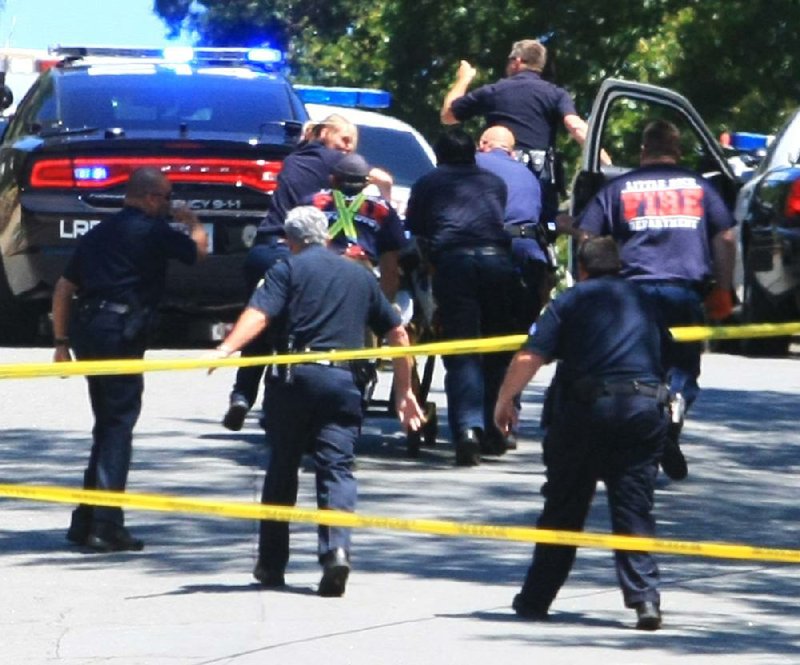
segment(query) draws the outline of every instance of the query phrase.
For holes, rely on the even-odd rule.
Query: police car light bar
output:
[[[731,147],[741,152],[753,152],[766,149],[773,137],[768,135],[746,132],[735,132],[731,134]]]
[[[305,103],[323,104],[356,108],[356,107],[373,109],[388,108],[391,103],[391,93],[378,89],[320,86],[295,84],[294,88],[300,99]]]
[[[89,57],[107,57],[156,59],[184,63],[194,61],[212,61],[239,64],[256,63],[262,65],[275,65],[283,62],[283,54],[280,50],[267,47],[248,48],[244,47],[200,47],[180,46],[160,48],[85,46],[73,47],[72,46],[51,46],[48,53],[65,58],[78,59]]]

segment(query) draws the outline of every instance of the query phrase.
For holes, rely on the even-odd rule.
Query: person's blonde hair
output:
[[[358,131],[356,126],[347,119],[339,114],[334,113],[329,115],[321,121],[309,121],[304,125],[302,133],[303,140],[310,141],[319,140],[324,129],[332,129],[338,133],[350,133],[353,137],[353,150],[356,149],[358,141]]]

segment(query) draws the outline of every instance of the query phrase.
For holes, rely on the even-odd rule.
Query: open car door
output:
[[[640,141],[642,130],[647,123],[655,119],[669,120],[681,130],[683,156],[681,163],[701,174],[715,186],[729,206],[733,210],[739,184],[716,138],[710,131],[699,114],[685,97],[671,90],[652,85],[617,79],[608,79],[603,82],[595,99],[589,120],[587,139],[584,146],[580,170],[574,179],[570,209],[573,216],[577,216],[595,193],[608,181],[639,165]],[[601,148],[610,156],[613,165],[601,165]]]

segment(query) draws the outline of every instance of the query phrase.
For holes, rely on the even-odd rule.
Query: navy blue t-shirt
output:
[[[568,383],[584,377],[603,379],[621,379],[626,378],[657,381],[662,379],[661,349],[667,333],[659,325],[651,304],[643,290],[632,282],[616,277],[599,277],[582,281],[561,294],[547,306],[536,323],[531,327],[531,333],[523,347],[550,361],[555,359],[560,360],[559,375]]]
[[[255,291],[248,305],[265,313],[272,320],[286,318],[286,331],[293,335],[295,348],[320,350],[360,348],[364,347],[364,330],[367,325],[379,338],[401,323],[400,316],[383,295],[373,274],[356,263],[332,252],[320,245],[310,246],[276,265],[268,272],[263,283]]]
[[[492,245],[510,246],[510,239],[503,226],[507,196],[507,187],[500,177],[475,165],[441,165],[419,178],[412,187],[406,213],[406,227],[411,233],[430,240],[432,255],[451,249]]]
[[[501,79],[495,83],[480,87],[455,100],[451,106],[452,113],[461,122],[477,116],[485,116],[487,126],[503,125],[513,132],[518,148],[543,150],[554,144],[558,126],[565,116],[576,114],[574,103],[568,93],[563,89],[543,80],[538,73],[528,70],[523,70],[509,77]]]
[[[258,227],[258,236],[271,235],[284,235],[283,226],[287,212],[299,204],[303,198],[329,186],[332,169],[345,154],[327,147],[318,141],[312,141],[301,145],[285,158],[280,172],[278,176],[277,187],[271,198],[267,214]]]
[[[348,238],[345,233],[337,233],[331,240],[329,248],[342,254],[352,245],[356,244],[361,247],[372,262],[376,263],[381,255],[387,252],[400,250],[407,242],[402,222],[393,207],[382,197],[368,195],[355,213],[354,224],[358,236],[354,239]],[[302,203],[315,206],[326,214],[331,227],[339,218],[332,190],[325,189],[310,196],[304,197]],[[356,197],[352,196],[344,196],[345,205],[350,206]]]
[[[618,242],[623,265],[622,276],[637,280],[683,280],[699,283],[710,276],[712,269],[711,238],[734,225],[735,221],[719,194],[710,183],[692,171],[677,165],[649,165],[634,170],[611,181],[593,197],[576,222],[577,227],[593,235],[610,235]]]
[[[77,285],[80,297],[88,299],[103,299],[119,303],[136,304],[153,307],[161,300],[165,285],[168,259],[175,259],[187,264],[193,264],[197,258],[197,246],[191,238],[180,230],[175,230],[163,219],[151,218],[139,209],[126,206],[119,212],[91,229],[79,242],[64,271],[64,278]]]
[[[517,161],[502,149],[497,148],[487,152],[477,152],[476,161],[479,166],[499,176],[506,183],[508,195],[504,218],[505,224],[538,223],[541,210],[541,187],[539,181],[525,165]],[[512,251],[515,257],[545,261],[545,255],[538,242],[529,238],[513,238],[512,243]]]

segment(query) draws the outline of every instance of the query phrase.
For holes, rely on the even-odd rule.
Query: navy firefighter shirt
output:
[[[667,332],[659,325],[651,304],[643,290],[636,284],[618,277],[605,276],[582,281],[561,294],[548,305],[532,328],[524,347],[549,361],[560,359],[559,374],[567,383],[586,377],[601,379],[636,379],[658,381],[662,379],[661,353]]]
[[[487,126],[502,125],[511,130],[515,137],[517,148],[543,150],[553,145],[558,127],[565,116],[576,114],[574,102],[565,90],[541,78],[539,74],[530,70],[523,70],[513,75],[502,79],[494,83],[482,86],[453,101],[451,109],[455,117],[461,122],[477,116],[485,116]]]
[[[197,246],[185,232],[173,229],[166,220],[150,217],[137,208],[126,206],[119,212],[92,228],[79,242],[64,271],[64,277],[78,287],[80,298],[106,300],[118,303],[155,307],[159,302],[164,292],[168,259],[175,259],[186,264],[193,264],[197,258]]]
[[[284,235],[283,227],[285,218],[289,210],[301,203],[301,199],[329,186],[331,170],[345,154],[327,147],[318,141],[311,141],[301,145],[285,158],[277,182],[277,187],[270,200],[268,212],[258,227],[258,236]]]
[[[430,240],[432,257],[446,250],[494,245],[510,248],[510,239],[503,226],[507,196],[507,187],[500,177],[474,165],[441,165],[419,178],[412,187],[406,213],[406,227],[411,233]]]
[[[595,195],[578,218],[576,226],[592,235],[610,235],[617,241],[623,266],[621,276],[636,280],[657,281],[681,280],[700,283],[710,276],[712,269],[711,238],[736,224],[724,202],[712,185],[692,171],[677,165],[654,164],[638,168],[611,181]]]
[[[295,348],[319,350],[362,348],[364,344],[364,327],[368,326],[380,337],[401,324],[400,316],[381,292],[374,275],[356,263],[337,254],[320,245],[311,245],[274,266],[267,274],[265,280],[255,291],[248,306],[263,312],[272,320],[287,315],[286,331],[293,336]]]

